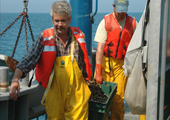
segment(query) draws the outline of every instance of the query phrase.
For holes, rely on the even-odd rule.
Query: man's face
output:
[[[126,16],[126,12],[122,12],[118,13],[116,10],[115,5],[113,3],[113,7],[116,19],[118,20],[116,21],[120,21],[124,20],[125,16]]]
[[[65,13],[64,15],[60,15],[56,13],[53,13],[52,22],[54,26],[54,28],[59,36],[59,34],[67,34],[68,28],[71,21],[71,17],[68,18],[68,15]]]

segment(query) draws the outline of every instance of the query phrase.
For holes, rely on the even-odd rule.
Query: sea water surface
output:
[[[0,37],[0,54],[5,54],[3,55],[11,56],[13,52],[14,48],[17,38],[19,31],[19,29],[21,25],[22,17],[17,21]],[[45,29],[49,28],[53,26],[51,17],[49,13],[28,13],[28,17],[30,21],[30,23],[34,37],[35,40],[39,34]],[[25,33],[25,29],[23,25],[22,29],[16,49],[14,56],[14,60],[15,59],[19,61],[26,52],[26,44]],[[0,33],[8,27],[20,14],[21,13],[0,13]],[[104,15],[109,14],[107,13],[97,13],[94,17],[95,21],[93,25],[92,23],[92,47],[95,48],[97,47],[97,43],[95,42],[94,41],[94,37],[98,26],[101,20],[103,19]],[[32,44],[32,40],[30,32],[28,27],[27,25],[28,42],[29,48],[30,48]],[[143,13],[127,13],[130,15],[137,18],[135,19],[138,21],[138,23],[142,14]]]
[[[13,52],[14,48],[17,38],[19,31],[19,29],[21,24],[22,18],[21,18],[11,26],[0,38],[0,54],[11,56]],[[35,40],[39,34],[45,29],[49,28],[53,26],[51,17],[49,13],[28,13],[28,15],[30,22],[32,30],[34,37]],[[24,26],[23,26],[19,40],[14,56],[14,60],[15,59],[19,61],[26,52],[26,48],[25,31]],[[8,27],[20,14],[21,13],[0,13],[0,33]],[[93,48],[97,48],[97,44],[94,40],[95,33],[100,22],[103,19],[104,15],[108,14],[110,13],[97,13],[94,17],[95,21],[93,25],[92,23],[92,46]],[[142,14],[143,13],[127,13],[134,18],[135,16],[138,23]],[[33,42],[32,41],[32,40],[28,26],[27,27],[28,40],[29,48],[30,48]],[[44,120],[45,118],[45,116],[43,115],[39,117],[39,120]],[[128,107],[127,110],[125,107],[127,113],[129,111]],[[35,119],[34,119],[32,120],[37,120]]]

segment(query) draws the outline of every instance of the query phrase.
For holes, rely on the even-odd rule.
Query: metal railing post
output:
[[[169,0],[165,0],[164,13],[163,31],[162,47],[162,51],[161,64],[161,74],[160,89],[159,104],[159,120],[164,120],[164,97],[165,89],[166,71],[166,61],[167,47],[168,31],[168,23],[169,7]]]

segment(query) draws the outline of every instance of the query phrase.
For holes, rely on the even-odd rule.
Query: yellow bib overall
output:
[[[124,60],[122,59],[118,59],[111,57],[110,56],[110,60],[111,72],[109,69],[109,58],[104,56],[103,59],[102,67],[103,69],[102,75],[104,80],[106,81],[118,83],[117,90],[117,91],[113,99],[113,104],[111,112],[111,120],[124,120],[125,109],[124,104],[124,93],[127,81],[127,77],[124,74],[124,69],[122,67],[124,63]]]
[[[52,82],[45,98],[46,111],[48,118],[48,120],[88,120],[88,113],[89,109],[88,102],[91,92],[89,89],[79,68],[75,58],[74,59],[73,52],[71,55],[58,57],[56,58],[54,68],[54,73]]]

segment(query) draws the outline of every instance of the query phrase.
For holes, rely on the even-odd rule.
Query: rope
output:
[[[13,59],[15,51],[18,43],[21,32],[23,24],[23,19],[18,33],[18,34],[14,48],[11,58],[12,57]]]
[[[27,14],[28,10],[27,8],[28,4],[28,0],[23,0],[24,5],[23,12],[9,25],[6,29],[1,32],[3,33],[0,33],[0,37],[10,28],[12,28],[10,27],[16,23],[14,22],[17,22],[19,18],[21,18],[22,15],[23,17],[20,28],[18,34],[14,48],[12,55],[12,59],[13,58],[17,47],[20,36],[22,29],[23,24],[24,24],[25,32],[26,45],[27,51],[27,53],[29,49],[28,44],[28,39],[27,30],[27,26],[26,21],[28,23],[29,31],[30,31],[33,42],[34,42],[34,38],[33,33],[31,27],[30,21]]]
[[[29,29],[29,31],[30,31],[33,42],[34,42],[34,37],[32,31],[30,22],[28,16],[26,16]]]
[[[27,53],[29,49],[28,46],[28,39],[27,30],[26,17],[26,13],[23,17],[25,29],[25,37],[26,41]]]
[[[22,13],[9,25],[5,30],[4,29],[0,35],[0,38],[12,25],[16,24],[14,23],[18,21],[18,20],[23,14]]]

